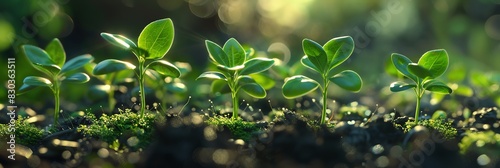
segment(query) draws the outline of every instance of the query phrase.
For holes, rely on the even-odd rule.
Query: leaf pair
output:
[[[449,60],[447,52],[443,49],[438,49],[436,50],[432,50],[427,52],[419,59],[418,63],[413,63],[410,59],[403,55],[395,53],[391,55],[391,59],[393,64],[398,71],[405,76],[412,80],[416,84],[410,84],[403,82],[395,82],[390,85],[390,90],[394,92],[404,91],[405,90],[422,86],[426,90],[433,92],[442,93],[448,94],[452,92],[452,89],[442,82],[435,79],[443,74],[446,70],[448,68]]]
[[[356,92],[360,90],[362,86],[362,81],[359,75],[355,72],[351,70],[345,70],[337,74],[330,76],[328,76],[332,70],[350,57],[354,49],[354,42],[352,38],[348,36],[333,38],[323,46],[309,39],[304,39],[302,44],[304,52],[306,55],[302,57],[301,62],[304,66],[309,68],[321,74],[325,81],[327,80],[336,84],[340,87],[347,90]],[[320,85],[320,83],[308,77],[302,75],[298,75],[286,79],[282,89],[283,94],[286,98],[290,99],[302,96],[317,89]],[[325,85],[323,89],[327,89]]]
[[[46,46],[45,50],[35,46],[29,45],[23,45],[22,50],[28,59],[31,65],[36,69],[44,73],[51,78],[48,79],[43,77],[31,76],[26,77],[23,81],[23,84],[19,90],[22,93],[30,90],[40,86],[44,86],[52,88],[55,82],[70,83],[84,83],[90,80],[89,76],[87,74],[80,72],[75,72],[76,70],[93,61],[94,58],[89,54],[78,56],[66,62],[66,54],[63,47],[61,43],[58,39],[54,39]]]
[[[178,68],[170,62],[163,60],[161,60],[169,50],[172,45],[174,37],[174,29],[172,20],[168,18],[154,21],[147,25],[142,31],[139,36],[137,46],[133,41],[122,35],[106,33],[101,33],[101,36],[110,43],[123,49],[128,50],[135,54],[139,61],[147,59],[154,60],[145,67],[142,67],[146,69],[150,68],[165,76],[178,77],[180,76],[180,72]],[[127,62],[113,59],[108,59],[97,64],[93,72],[96,75],[101,75],[115,72],[127,69],[134,69],[137,67]]]
[[[263,98],[267,95],[264,87],[253,78],[253,74],[257,74],[266,70],[272,67],[275,61],[273,59],[263,58],[254,58],[247,60],[248,56],[251,52],[246,52],[245,50],[235,38],[231,38],[221,47],[212,41],[206,40],[206,46],[211,60],[216,64],[220,71],[210,71],[202,73],[198,78],[206,78],[215,80],[212,85],[213,90],[221,90],[228,86],[231,91],[236,93],[241,89],[248,94],[256,98]],[[226,82],[220,82],[216,80],[221,80]]]

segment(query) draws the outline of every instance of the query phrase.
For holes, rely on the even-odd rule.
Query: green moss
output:
[[[443,119],[429,119],[427,120],[421,120],[416,123],[412,121],[408,121],[405,123],[404,132],[406,133],[408,132],[416,126],[419,125],[423,126],[431,130],[433,130],[437,131],[442,134],[444,138],[449,140],[455,138],[457,133],[457,129],[451,126],[451,121],[448,122]]]
[[[470,151],[474,151],[478,153],[494,154],[500,151],[500,134],[496,133],[492,131],[478,132],[466,131],[466,136],[463,138],[459,144],[461,154],[464,154]],[[489,156],[493,156],[495,155],[491,155]]]
[[[228,128],[232,134],[235,139],[242,139],[246,141],[251,139],[250,138],[252,137],[252,133],[253,133],[260,130],[256,125],[254,122],[243,121],[241,118],[234,119],[228,118],[221,116],[214,116],[216,117],[212,117],[205,121],[207,124],[211,125],[216,126],[219,128],[221,127]]]
[[[10,129],[15,128],[15,136],[16,144],[19,144],[27,146],[31,146],[36,145],[40,142],[44,135],[44,131],[38,128],[34,125],[26,121],[27,118],[23,118],[22,116],[18,116],[18,118],[15,122],[15,126]],[[0,124],[0,137],[2,140],[2,142],[8,142],[10,139],[11,132],[9,130],[9,124]]]
[[[84,135],[96,138],[104,141],[108,143],[113,149],[117,150],[121,147],[124,147],[124,143],[133,148],[142,148],[148,145],[151,141],[154,129],[155,121],[159,118],[157,114],[153,113],[145,113],[144,117],[141,117],[139,114],[131,112],[129,108],[125,111],[120,110],[121,114],[115,114],[110,116],[103,114],[98,120],[92,115],[89,116],[93,121],[91,125],[81,125],[78,127],[78,131],[83,133]],[[117,143],[122,144],[117,146]]]

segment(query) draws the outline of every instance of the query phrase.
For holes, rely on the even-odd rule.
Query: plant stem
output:
[[[324,82],[323,80],[324,85],[322,89],[322,98],[323,104],[322,111],[321,115],[320,124],[325,124],[326,113],[327,107],[327,97],[329,81],[327,77],[323,77]]]
[[[117,73],[111,73],[110,76],[111,76],[109,82],[108,80],[105,84],[109,86],[108,99],[108,106],[110,113],[112,113],[115,105],[116,103],[116,101],[114,99],[114,87],[113,82],[115,78],[116,74]]]
[[[419,119],[420,109],[420,101],[422,97],[424,91],[425,91],[422,87],[422,85],[420,79],[417,83],[417,87],[415,89],[416,95],[417,97],[416,102],[417,100],[416,104],[415,119],[415,123],[418,123]]]
[[[231,94],[232,96],[233,109],[232,120],[236,120],[238,117],[238,113],[239,107],[237,94],[238,93],[234,92]]]
[[[57,126],[59,124],[58,121],[60,109],[60,85],[57,78],[56,77],[54,84],[54,86],[53,91],[55,100],[54,121],[54,126]]]
[[[141,57],[139,57],[139,86],[140,90],[139,95],[141,99],[140,103],[141,103],[140,113],[140,117],[143,118],[145,112],[146,106],[146,102],[145,97],[146,99],[144,85],[145,79],[144,81],[145,69],[144,65],[145,63],[145,59]]]
[[[417,96],[416,108],[415,115],[415,123],[418,123],[420,110],[420,101],[421,97],[419,96]]]

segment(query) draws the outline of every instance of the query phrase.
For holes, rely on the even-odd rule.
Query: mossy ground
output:
[[[431,130],[433,130],[437,131],[442,134],[444,138],[449,140],[455,138],[457,134],[457,129],[452,126],[452,122],[446,121],[443,119],[427,119],[425,120],[421,120],[416,123],[413,121],[408,121],[405,123],[405,127],[403,127],[404,132],[406,133],[408,132],[416,126],[419,125],[423,126]]]
[[[233,120],[233,119],[222,116],[216,116],[208,118],[205,122],[208,123],[206,124],[213,125],[219,127],[228,128],[232,134],[235,139],[242,139],[246,141],[252,138],[253,133],[260,130],[260,128],[256,126],[255,122],[244,121],[240,118]]]
[[[22,116],[18,116],[18,118],[15,122],[15,126],[12,128],[15,128],[15,135],[16,143],[27,146],[32,146],[38,144],[44,136],[44,131],[40,129],[33,124],[30,123],[25,120],[28,118],[23,118]],[[11,134],[9,130],[9,125],[7,124],[0,124],[0,138],[5,141],[2,142],[8,142]]]

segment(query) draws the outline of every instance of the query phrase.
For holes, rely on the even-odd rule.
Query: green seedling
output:
[[[140,116],[144,116],[146,109],[145,90],[145,86],[144,86],[147,69],[155,71],[165,76],[169,76],[175,78],[179,77],[181,73],[177,67],[171,63],[162,59],[171,47],[174,39],[174,27],[171,19],[167,18],[154,21],[147,25],[140,34],[138,40],[138,44],[136,44],[131,40],[124,36],[116,34],[101,33],[101,36],[110,43],[121,48],[132,52],[138,60],[138,66],[136,67],[130,65],[130,64],[123,61],[111,59],[105,60],[96,65],[93,71],[93,75],[100,75],[112,73],[124,69],[135,69],[139,81],[140,95],[141,101]]]
[[[58,125],[58,118],[60,110],[60,91],[62,83],[87,83],[90,79],[88,75],[82,72],[76,72],[83,66],[93,61],[93,57],[87,54],[76,57],[66,62],[66,53],[61,43],[58,39],[54,39],[46,46],[45,50],[35,46],[29,45],[23,45],[22,49],[24,53],[33,67],[47,75],[50,78],[46,78],[37,76],[28,76],[23,80],[23,84],[19,90],[22,93],[41,86],[49,87],[53,92],[55,100],[54,121],[54,125]]]
[[[262,98],[266,97],[266,91],[250,74],[257,74],[266,70],[273,66],[275,61],[273,59],[263,58],[249,58],[250,52],[245,52],[245,50],[235,38],[231,38],[221,47],[212,41],[206,40],[206,45],[210,58],[217,67],[219,71],[210,71],[202,73],[197,79],[206,78],[215,80],[213,86],[220,86],[224,87],[224,85],[228,86],[230,90],[233,106],[233,110],[232,119],[234,120],[238,118],[238,114],[239,106],[237,93],[241,90],[253,97],[258,98]]]
[[[320,74],[321,75],[322,83],[321,88],[319,82],[303,75],[298,75],[286,78],[282,90],[284,97],[288,99],[291,99],[299,97],[309,93],[320,87],[322,94],[322,101],[323,105],[320,124],[325,124],[327,101],[327,89],[331,81],[340,87],[349,91],[358,92],[362,86],[362,80],[358,74],[351,70],[345,70],[337,74],[331,75],[333,73],[333,69],[349,58],[354,49],[354,40],[349,36],[344,36],[342,37],[334,38],[329,41],[323,46],[309,39],[304,39],[302,43],[304,52],[306,55],[302,57],[301,62],[304,66]]]
[[[114,72],[110,72],[106,74],[100,75],[95,75],[94,77],[104,83],[104,84],[95,85],[91,86],[90,90],[90,94],[92,94],[92,97],[101,98],[107,96],[108,98],[108,109],[111,113],[115,107],[116,101],[114,98],[114,94],[118,84],[127,81],[133,75],[133,71],[129,71],[135,69],[135,65],[130,63],[118,60],[109,59],[105,61],[110,61],[117,62],[123,66],[116,66]],[[88,73],[93,74],[93,70],[97,64],[93,63],[91,64],[87,64],[84,68]]]
[[[417,100],[415,115],[415,123],[418,123],[420,110],[420,101],[422,97],[426,90],[437,93],[450,94],[453,90],[445,84],[435,79],[440,76],[445,72],[448,67],[449,61],[447,52],[443,49],[438,49],[436,50],[432,50],[425,53],[423,55],[419,60],[418,63],[413,63],[410,59],[403,55],[395,53],[391,54],[391,59],[394,66],[395,66],[399,73],[412,80],[415,84],[410,84],[400,81],[395,82],[391,83],[390,88],[391,92],[397,92],[404,91],[412,88],[415,92]]]

